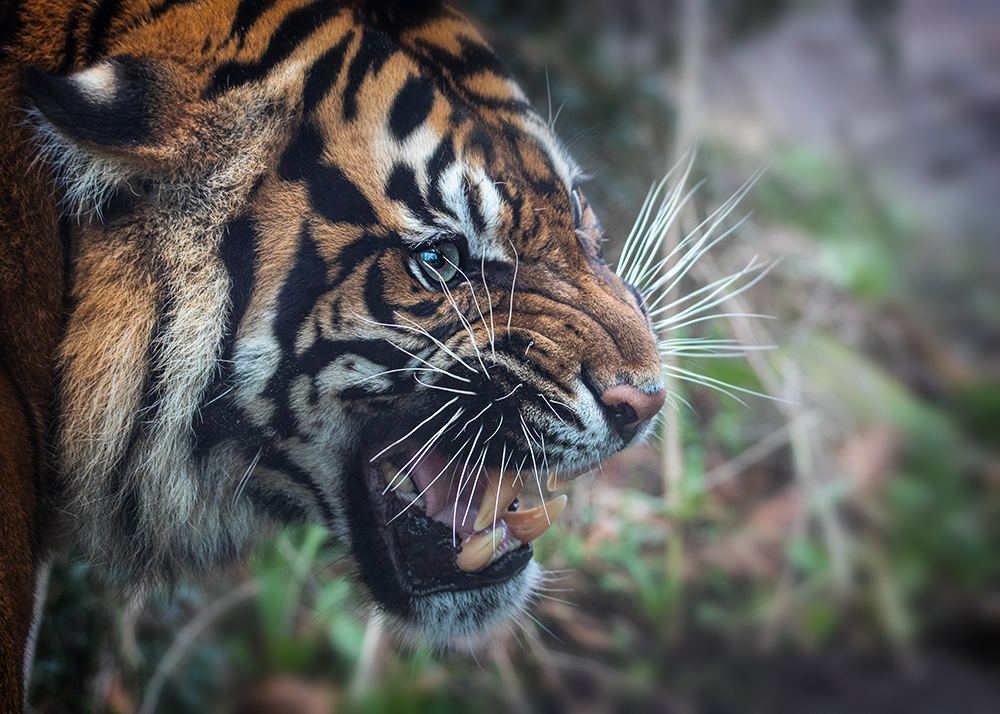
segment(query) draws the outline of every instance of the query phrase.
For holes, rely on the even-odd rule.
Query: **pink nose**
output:
[[[662,407],[665,401],[665,393],[663,389],[653,393],[647,393],[629,385],[619,384],[605,390],[601,395],[601,401],[609,418],[621,437],[627,442],[632,438],[640,426],[651,419]]]

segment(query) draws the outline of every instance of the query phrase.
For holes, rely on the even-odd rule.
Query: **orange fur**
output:
[[[544,399],[580,401],[604,441],[587,445],[583,416],[565,469],[605,457],[624,445],[602,418],[601,393],[617,384],[653,393],[660,388],[659,358],[640,299],[600,260],[600,229],[589,207],[574,217],[571,205],[579,172],[468,23],[449,9],[431,22],[397,27],[403,3],[275,1],[244,27],[235,21],[248,6],[239,0],[168,4],[151,0],[7,0],[0,12],[13,29],[0,58],[0,541],[0,706],[15,712],[22,696],[21,659],[30,618],[34,567],[45,541],[64,529],[140,584],[205,570],[242,555],[250,546],[256,508],[240,498],[245,473],[280,503],[332,526],[330,453],[357,439],[333,438],[353,416],[387,402],[380,394],[358,404],[340,395],[383,364],[356,354],[337,355],[312,373],[288,377],[284,421],[276,424],[273,382],[316,344],[369,340],[391,355],[428,348],[418,329],[437,332],[471,362],[505,329],[510,351],[492,364]],[[414,254],[460,235],[499,276],[492,292],[485,278],[462,282],[446,293],[414,275]],[[399,167],[411,168],[413,191],[426,190],[427,174],[440,167],[453,204],[480,190],[478,228],[471,208],[416,207],[386,190]],[[226,365],[235,365],[224,395],[243,430],[195,451],[204,397]],[[238,327],[226,324],[237,277],[225,262],[225,241],[242,219],[251,231],[253,287]],[[367,48],[395,43],[376,71],[331,71],[326,93],[309,99],[313,71],[340,42],[349,61],[362,54],[361,31],[377,25]],[[307,240],[322,264],[289,291],[322,289],[291,325],[274,325]],[[425,79],[418,104],[426,110],[420,123],[397,136],[386,121],[411,78]],[[327,190],[325,181],[342,187],[367,217],[361,222],[325,216],[310,192]],[[322,14],[277,61],[267,57],[285,20],[305,11]],[[383,320],[408,311],[420,320],[383,326],[366,313],[372,274],[378,277]],[[288,479],[290,454],[327,480]],[[308,129],[313,155],[288,158]],[[474,66],[468,73],[451,69],[471,46]],[[319,455],[304,448],[319,435],[331,441]],[[49,496],[74,517],[57,524]],[[266,449],[288,459],[256,463]],[[445,144],[455,160],[431,160]],[[294,175],[313,166],[325,179]],[[284,160],[303,162],[284,174]],[[271,62],[255,77],[255,63]],[[358,251],[363,240],[379,249]]]

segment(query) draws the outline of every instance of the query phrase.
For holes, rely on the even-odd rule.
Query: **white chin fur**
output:
[[[476,590],[440,593],[422,597],[419,602],[418,611],[412,619],[406,622],[392,618],[401,639],[410,646],[428,645],[436,652],[476,651],[489,645],[501,631],[507,630],[531,604],[543,578],[540,566],[532,559],[523,570],[505,583]]]

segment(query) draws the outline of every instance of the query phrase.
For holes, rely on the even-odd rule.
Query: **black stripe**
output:
[[[434,225],[434,215],[424,197],[420,192],[414,169],[406,164],[396,164],[393,168],[386,183],[386,195],[390,200],[402,202],[412,214],[427,225]]]
[[[491,73],[502,79],[510,79],[510,72],[497,53],[491,48],[466,36],[459,35],[455,38],[463,48],[459,59],[443,50],[439,52],[450,73],[457,77],[465,77],[479,75],[485,73]]]
[[[124,450],[120,453],[111,470],[111,476],[107,496],[110,502],[117,504],[116,511],[117,525],[126,537],[132,537],[139,532],[139,520],[141,516],[141,502],[135,490],[134,484],[125,484],[126,473],[130,457],[143,431],[142,423],[139,418],[133,416],[128,442]],[[127,490],[131,496],[127,503],[123,496]]]
[[[503,110],[516,114],[524,114],[532,109],[528,102],[512,98],[504,99],[487,96],[473,91],[460,82],[465,78],[484,73],[491,73],[502,79],[510,79],[510,72],[496,53],[488,47],[465,37],[458,38],[462,46],[462,52],[457,56],[425,40],[419,40],[414,44],[420,54],[416,59],[425,65],[430,65],[432,75],[438,77],[449,77],[453,82],[441,87],[451,93],[459,92],[463,104],[477,105],[493,110]]]
[[[246,486],[244,491],[258,509],[266,513],[280,523],[293,524],[306,522],[308,520],[307,513],[304,508],[289,497],[285,493],[267,488],[257,482],[249,481]]]
[[[327,50],[312,66],[307,73],[303,95],[304,114],[308,115],[314,111],[336,81],[342,68],[348,46],[355,34],[352,29],[334,46]]]
[[[327,267],[308,228],[304,226],[301,232],[295,263],[283,282],[283,286],[278,296],[275,318],[272,328],[282,354],[282,360],[274,374],[270,377],[261,395],[274,401],[274,408],[271,418],[271,426],[281,438],[289,438],[296,435],[298,426],[297,419],[289,402],[289,387],[292,380],[299,374],[298,359],[295,354],[295,343],[301,328],[320,298],[330,287],[326,278]]]
[[[486,221],[480,206],[481,192],[478,186],[474,184],[468,177],[465,177],[463,186],[469,214],[477,234],[483,234],[486,229]]]
[[[371,339],[369,340],[319,340],[296,361],[294,373],[315,376],[332,362],[345,355],[352,354],[388,369],[404,367],[410,358],[403,352],[394,348],[383,339]]]
[[[234,62],[225,64],[217,69],[209,86],[205,91],[205,97],[210,98],[228,90],[262,78],[275,66],[289,57],[298,46],[328,20],[340,12],[342,8],[329,0],[316,0],[310,4],[289,13],[274,33],[263,56],[257,61],[249,63]]]
[[[320,510],[324,524],[329,525],[334,523],[334,512],[330,505],[325,499],[323,491],[309,473],[297,466],[283,453],[269,448],[260,459],[260,465],[277,471],[290,478],[292,482],[308,491],[313,497],[314,502]]]
[[[160,4],[152,7],[147,14],[148,21],[152,22],[158,19],[174,8],[186,5],[198,4],[201,0],[163,0]]]
[[[142,516],[142,504],[137,485],[131,480],[117,499],[117,510],[116,517],[121,534],[126,540],[136,541],[140,544],[148,539],[140,537],[140,524]]]
[[[356,118],[358,109],[357,96],[361,86],[368,74],[377,74],[385,63],[398,49],[384,33],[370,28],[365,28],[363,32],[358,50],[350,62],[347,72],[347,82],[343,96],[343,116],[346,121],[351,121]]]
[[[222,348],[213,379],[203,395],[197,412],[198,426],[195,430],[193,453],[196,459],[204,458],[212,447],[224,439],[244,433],[250,421],[228,396],[234,384],[232,360],[239,328],[253,294],[256,280],[256,269],[258,257],[257,244],[258,235],[252,219],[246,216],[231,221],[224,230],[219,251],[229,279],[229,297]]]
[[[160,304],[154,325],[147,357],[148,369],[143,397],[143,401],[138,413],[139,418],[143,423],[152,424],[157,418],[163,397],[169,386],[165,379],[166,365],[166,358],[162,351],[157,349],[157,343],[159,336],[167,332],[175,318],[173,309],[175,301],[173,295],[168,295]]]
[[[219,249],[221,257],[229,278],[229,305],[226,318],[226,330],[222,355],[224,361],[230,360],[232,356],[236,335],[252,296],[255,285],[258,255],[257,246],[257,233],[252,219],[247,215],[230,222],[224,229]]]
[[[332,282],[336,285],[342,282],[364,262],[387,250],[397,249],[402,245],[402,241],[398,234],[391,232],[384,236],[369,233],[365,234],[341,250],[336,259],[337,274]]]
[[[89,26],[87,48],[87,64],[91,63],[96,59],[103,56],[105,51],[105,45],[110,27],[116,15],[123,0],[101,0],[91,18]]]
[[[375,26],[395,37],[408,30],[420,27],[442,15],[453,14],[438,0],[381,0],[377,2],[363,2],[355,3],[355,11],[362,22]]]
[[[231,28],[230,36],[235,37],[239,37],[242,43],[251,28],[260,18],[264,14],[276,4],[277,0],[242,0],[238,6]]]
[[[86,5],[81,3],[76,6],[68,17],[64,29],[64,53],[63,58],[56,72],[62,74],[68,73],[74,67],[78,50],[76,35],[82,20],[82,16]]]
[[[293,181],[305,179],[308,187],[312,208],[328,221],[358,225],[372,225],[379,223],[374,208],[359,188],[351,182],[339,167],[320,163],[323,150],[323,140],[315,127],[305,123],[300,129],[296,137],[284,153],[279,164],[279,174],[284,180]]]
[[[172,9],[186,5],[194,5],[200,3],[202,0],[162,0],[161,4],[152,6],[148,11],[134,16],[121,31],[123,35],[139,27],[152,24],[158,20]]]
[[[496,155],[496,151],[493,139],[485,129],[479,125],[473,125],[468,134],[465,141],[466,153],[472,153],[475,149],[479,149],[482,154],[484,164],[489,165],[495,164],[497,160]]]
[[[509,233],[515,235],[521,233],[521,215],[523,211],[524,201],[518,192],[512,190],[507,182],[502,181],[495,183],[494,186],[501,196],[502,201],[510,207],[511,224]]]
[[[0,12],[0,58],[6,58],[15,41],[19,36],[21,31],[20,0],[6,0],[3,4],[2,12]]]
[[[385,286],[386,282],[384,273],[376,260],[369,268],[364,284],[364,301],[370,318],[380,323],[391,324],[394,319],[394,308],[385,302]]]
[[[398,140],[403,141],[418,127],[426,121],[432,109],[434,100],[434,89],[432,84],[425,79],[411,75],[397,94],[390,111],[389,120],[389,126],[390,130]]]
[[[288,358],[293,354],[294,346],[299,330],[321,296],[330,289],[327,279],[327,266],[320,254],[308,227],[302,226],[295,263],[284,281],[278,297],[276,314],[273,329],[282,352]]]
[[[442,138],[437,148],[428,160],[426,166],[430,187],[429,204],[436,210],[454,217],[454,211],[444,203],[440,188],[440,178],[442,174],[456,159],[453,138],[450,134]]]

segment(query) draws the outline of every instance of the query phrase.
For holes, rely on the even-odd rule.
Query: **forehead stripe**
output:
[[[305,86],[303,92],[303,110],[306,115],[311,114],[330,90],[340,74],[348,47],[355,34],[353,30],[346,33],[339,42],[324,53],[310,68],[306,76]]]
[[[396,139],[403,141],[418,127],[426,121],[432,109],[434,100],[434,91],[431,83],[414,76],[410,76],[398,93],[391,108],[389,119],[389,127]]]
[[[103,56],[105,51],[105,41],[113,19],[118,10],[122,0],[106,0],[97,6],[96,10],[91,18],[86,46],[87,50],[87,64],[92,63],[99,57]]]
[[[477,234],[481,235],[486,232],[487,223],[480,206],[480,192],[477,185],[472,182],[467,175],[463,182],[463,189],[468,208],[469,215]]]
[[[262,57],[256,62],[233,62],[220,66],[215,72],[211,83],[205,91],[205,98],[211,98],[228,90],[265,77],[277,64],[289,58],[298,47],[325,22],[341,12],[342,8],[326,0],[316,0],[310,4],[289,13],[274,33]]]
[[[442,195],[440,183],[442,174],[456,161],[456,155],[452,136],[448,135],[441,139],[438,147],[428,160],[426,164],[426,169],[430,182],[430,190],[429,203],[435,210],[453,217],[456,215],[446,203]]]
[[[410,167],[403,164],[396,164],[393,169],[386,183],[386,196],[391,200],[402,202],[415,217],[426,224],[433,224],[434,216],[419,189],[414,170]]]
[[[375,225],[378,221],[374,208],[361,190],[337,166],[320,163],[323,147],[322,139],[315,127],[305,124],[283,155],[279,165],[279,174],[284,180],[293,181],[304,179],[308,188],[311,207],[325,219],[331,222],[358,225]]]
[[[369,73],[377,74],[388,59],[396,53],[397,48],[384,33],[370,28],[363,28],[359,49],[350,62],[347,72],[347,83],[343,96],[343,116],[346,121],[352,121],[356,118],[358,110],[357,96],[362,84]]]
[[[238,37],[242,43],[252,26],[268,11],[276,4],[278,0],[240,0],[229,34],[233,37]]]

